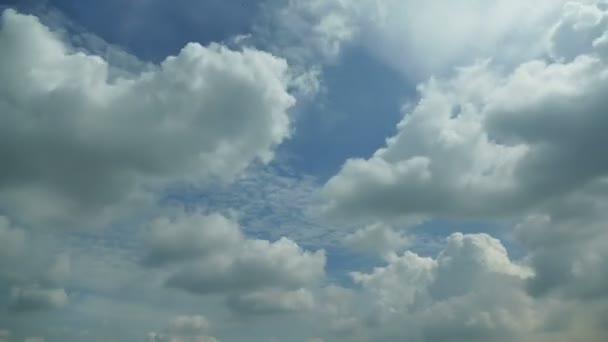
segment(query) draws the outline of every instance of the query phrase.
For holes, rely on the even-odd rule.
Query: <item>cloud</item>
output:
[[[240,231],[238,223],[219,214],[205,215],[183,215],[177,219],[161,218],[154,221],[150,226],[150,232],[147,238],[148,253],[144,260],[145,265],[158,266],[175,262],[221,253],[242,241],[244,237]]]
[[[121,211],[128,212],[148,199],[152,188],[178,181],[204,182],[213,179],[231,179],[254,160],[269,161],[273,155],[273,149],[291,134],[288,113],[296,100],[286,91],[291,76],[286,62],[267,53],[253,49],[233,51],[219,44],[204,46],[194,43],[187,44],[177,56],[170,56],[150,70],[129,78],[108,79],[108,63],[100,57],[75,51],[36,19],[8,9],[3,12],[0,45],[4,56],[0,65],[0,109],[3,114],[0,118],[0,158],[5,166],[0,173],[0,207],[19,223],[51,225],[86,225],[105,221]]]
[[[33,236],[22,229],[13,225],[7,218],[0,216],[0,288],[9,291],[9,309],[16,311],[38,311],[62,308],[66,305],[68,298],[64,288],[70,274],[70,260],[68,254],[61,254],[53,256],[45,245],[33,239]]]
[[[551,56],[560,61],[571,61],[581,54],[588,54],[593,52],[599,50],[605,55],[605,39],[608,26],[608,16],[604,10],[590,1],[585,2],[569,1],[564,5],[562,19],[553,27],[550,37],[549,44]]]
[[[557,296],[566,300],[576,300],[585,303],[608,301],[608,276],[602,271],[608,267],[608,233],[605,228],[607,203],[605,198],[607,189],[605,185],[601,188],[593,189],[600,193],[594,194],[587,193],[565,200],[562,207],[555,208],[553,213],[541,215],[531,215],[516,227],[515,234],[526,248],[530,262],[535,271],[535,276],[529,280],[527,288],[531,294],[538,297]],[[575,207],[583,208],[577,213]]]
[[[419,87],[421,99],[398,125],[398,133],[387,140],[386,146],[378,150],[368,159],[351,159],[344,164],[340,172],[325,185],[324,193],[329,200],[329,210],[344,215],[387,217],[418,214],[457,217],[474,217],[497,218],[524,212],[573,192],[581,186],[597,181],[608,173],[608,160],[600,150],[606,142],[603,129],[607,124],[603,109],[606,105],[603,94],[607,85],[605,60],[599,52],[595,51],[565,63],[535,60],[521,64],[513,71],[501,71],[490,62],[482,62],[460,70],[453,79],[432,79]]]
[[[532,301],[526,294],[524,284],[531,274],[529,269],[511,260],[502,244],[497,240],[485,234],[463,234],[457,233],[448,237],[444,246],[436,258],[423,257],[409,251],[388,260],[386,266],[378,267],[369,273],[352,272],[353,280],[362,287],[354,295],[362,302],[357,305],[350,301],[351,309],[344,311],[356,315],[349,328],[336,331],[340,338],[357,341],[396,341],[400,340],[417,341],[513,341],[522,336],[531,336],[541,321]],[[339,320],[342,314],[333,314],[328,320]]]
[[[567,0],[542,0],[532,4],[523,0],[512,1],[504,0],[490,2],[479,0],[457,3],[449,1],[430,1],[424,2],[395,0],[381,1],[366,0],[354,2],[333,0],[329,1],[309,1],[305,3],[290,1],[279,7],[274,16],[274,24],[282,29],[282,33],[274,42],[283,48],[278,50],[287,55],[305,56],[322,57],[333,61],[346,46],[362,46],[383,61],[403,73],[410,79],[422,80],[433,74],[449,73],[455,65],[472,63],[475,59],[495,57],[508,65],[542,54],[543,46],[536,43],[544,38],[544,30],[559,13],[561,7]]]
[[[357,250],[368,252],[384,254],[397,251],[402,248],[407,247],[410,243],[407,237],[401,233],[394,231],[391,227],[381,223],[376,223],[359,230],[345,237],[344,241],[346,245]]]
[[[241,232],[237,222],[218,214],[205,215],[201,214],[182,214],[173,219],[160,218],[153,223],[148,241],[147,252],[144,262],[150,265],[164,265],[171,272],[166,282],[167,286],[198,294],[223,294],[230,295],[229,302],[231,308],[243,311],[291,311],[295,309],[308,307],[309,296],[303,288],[313,285],[324,276],[325,255],[323,250],[312,252],[304,250],[291,240],[283,238],[273,242],[265,240],[246,238]]]
[[[16,287],[11,289],[10,296],[10,307],[12,310],[20,312],[25,311],[38,311],[54,309],[59,309],[65,306],[68,301],[68,297],[64,289],[54,289],[42,288],[35,286],[30,287]]]
[[[24,251],[25,245],[25,232],[19,228],[13,227],[8,219],[4,216],[0,216],[0,264],[5,260],[14,258],[20,255]]]
[[[151,342],[217,342],[218,340],[211,336],[207,335],[210,325],[206,318],[200,315],[190,316],[183,315],[174,318],[170,323],[168,328],[163,333],[149,332],[146,341]]]
[[[197,315],[195,316],[179,316],[175,318],[171,321],[169,330],[178,333],[186,333],[190,334],[208,330],[210,326],[210,324],[204,316]]]
[[[295,312],[304,312],[311,311],[315,306],[314,296],[309,290],[302,288],[295,290],[286,290],[274,288],[269,288],[243,294],[230,296],[227,301],[227,305],[235,312],[244,315],[260,315]]]

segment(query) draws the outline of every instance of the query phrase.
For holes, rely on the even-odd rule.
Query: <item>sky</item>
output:
[[[283,342],[516,342],[605,342],[608,337],[608,105],[608,3],[601,0],[428,0],[251,0],[107,0],[0,0],[0,342]]]

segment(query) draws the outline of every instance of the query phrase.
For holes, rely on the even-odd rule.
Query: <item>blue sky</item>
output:
[[[608,85],[608,11],[601,0],[501,0],[447,1],[237,0],[123,1],[27,0],[0,5],[0,161],[0,341],[173,341],[286,341],[319,342],[338,341],[489,342],[604,341],[608,333],[601,319],[608,310],[608,232],[605,228],[608,193],[608,162],[604,153],[607,103],[603,91]]]

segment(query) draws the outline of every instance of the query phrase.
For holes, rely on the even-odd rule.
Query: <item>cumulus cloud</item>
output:
[[[588,54],[598,50],[605,54],[605,47],[608,25],[608,17],[605,10],[591,2],[569,1],[564,5],[562,18],[559,21],[553,28],[550,34],[549,41],[550,54],[554,58],[560,61],[570,61],[574,59],[582,53]]]
[[[423,257],[409,251],[388,260],[386,266],[378,267],[369,273],[352,272],[352,279],[362,287],[356,295],[363,303],[359,307],[352,304],[350,310],[329,314],[332,320],[345,320],[344,312],[355,313],[348,328],[334,331],[340,338],[358,341],[396,341],[400,340],[417,341],[513,341],[534,331],[541,322],[532,300],[526,295],[524,283],[532,275],[529,269],[510,259],[504,246],[497,240],[485,234],[466,235],[458,233],[448,237],[445,245],[436,258]]]
[[[67,304],[68,296],[63,288],[70,274],[70,262],[68,254],[61,254],[56,256],[46,255],[47,251],[44,246],[34,242],[31,236],[24,230],[13,225],[7,218],[0,216],[0,288],[9,292],[9,309],[16,311],[36,311],[62,308]],[[41,257],[37,249],[41,249],[46,254]]]
[[[516,227],[516,235],[526,248],[528,252],[528,258],[535,271],[535,276],[528,281],[528,290],[532,295],[540,297],[551,295],[556,295],[565,299],[581,301],[585,303],[608,300],[608,275],[602,271],[608,267],[608,233],[605,228],[607,203],[606,202],[606,186],[599,197],[586,194],[583,198],[569,199],[565,204],[570,210],[565,217],[563,212],[558,212],[542,215],[531,215]],[[583,206],[584,210],[577,212],[571,209],[576,206]]]
[[[349,235],[344,238],[344,243],[348,246],[357,250],[385,255],[408,246],[411,242],[403,233],[397,232],[391,227],[382,223],[375,223],[377,224],[372,224]]]
[[[286,62],[267,53],[252,49],[233,51],[219,44],[204,46],[194,43],[186,45],[177,56],[168,57],[159,65],[132,77],[108,78],[109,64],[100,57],[79,52],[63,42],[36,18],[7,9],[2,13],[0,77],[4,80],[0,86],[0,156],[4,166],[0,174],[0,208],[18,221],[30,224],[83,224],[100,221],[145,202],[151,188],[176,181],[203,181],[213,179],[230,179],[254,160],[268,161],[272,158],[273,148],[290,135],[288,111],[296,102],[286,89],[291,79]]]
[[[465,5],[447,1],[290,1],[279,10],[284,25],[292,25],[284,39],[303,39],[306,47],[285,53],[296,55],[313,45],[312,56],[337,57],[345,42],[364,45],[387,63],[413,77],[446,71],[456,63],[470,63],[474,57],[496,57],[455,70],[455,74],[431,79],[419,86],[420,102],[405,109],[397,134],[368,159],[351,159],[324,187],[329,213],[376,223],[347,236],[344,243],[353,249],[382,254],[384,264],[368,270],[353,264],[350,279],[327,285],[325,251],[308,250],[287,237],[271,240],[246,236],[234,216],[188,212],[154,220],[145,231],[143,250],[134,248],[147,272],[144,280],[161,276],[163,286],[183,291],[146,290],[140,296],[175,294],[156,300],[164,304],[171,298],[194,300],[189,294],[202,295],[193,305],[211,304],[209,311],[221,316],[225,307],[214,307],[217,297],[233,314],[259,318],[227,320],[229,328],[242,329],[251,341],[269,337],[253,333],[267,323],[279,330],[295,328],[290,338],[314,341],[509,342],[604,341],[608,322],[608,235],[605,228],[608,191],[608,160],[605,155],[607,119],[606,112],[608,24],[606,8],[595,1],[470,1]],[[236,52],[219,45],[189,44],[177,55],[137,75],[108,76],[109,62],[69,47],[35,19],[9,10],[3,13],[0,46],[6,57],[0,63],[0,118],[0,156],[7,166],[0,171],[0,210],[26,224],[98,221],[120,207],[127,210],[146,198],[146,192],[176,181],[231,179],[253,160],[270,161],[274,147],[290,135],[287,111],[295,101],[286,89],[311,84],[306,75],[293,79],[285,61],[251,48]],[[72,270],[67,254],[41,260],[32,235],[0,216],[0,286],[8,295],[8,306],[18,312],[63,308],[72,297],[65,289]],[[410,250],[408,235],[385,224],[407,216],[424,216],[519,221],[513,235],[521,257],[514,259],[502,242],[486,234],[450,234],[432,257]],[[143,329],[148,341],[216,341],[206,316],[180,314],[168,322]],[[149,323],[150,308],[134,310],[126,304],[100,310],[108,315],[121,311],[120,319],[133,315]],[[263,200],[243,205],[254,220],[268,203]],[[0,341],[11,338],[9,330],[0,330]],[[214,335],[241,336],[214,328]],[[295,198],[289,182],[279,184]],[[141,290],[139,279],[128,290]],[[23,336],[18,324],[10,330]],[[274,314],[269,323],[260,316]]]
[[[187,316],[183,315],[174,318],[169,324],[168,328],[164,329],[164,332],[152,332],[148,333],[146,341],[151,342],[217,342],[217,339],[207,334],[210,328],[210,325],[207,319],[203,316],[198,315],[192,316]]]
[[[228,300],[231,308],[244,312],[277,311],[295,311],[300,308],[304,309],[310,306],[310,295],[303,289],[314,284],[324,276],[325,255],[323,250],[312,252],[304,250],[294,242],[285,237],[273,242],[265,240],[246,238],[241,232],[237,222],[218,214],[205,215],[201,214],[182,214],[172,219],[161,218],[153,223],[148,241],[147,252],[144,262],[150,265],[163,265],[172,271],[166,282],[167,286],[181,289],[198,294],[225,294],[230,295]]]
[[[507,64],[511,65],[542,54],[544,31],[559,12],[566,0],[547,0],[537,1],[533,4],[525,0],[469,1],[465,4],[448,1],[427,1],[423,3],[407,0],[395,0],[377,1],[370,0],[356,1],[331,0],[327,1],[290,1],[282,5],[274,16],[275,25],[282,28],[284,32],[279,38],[283,53],[300,57],[310,55],[323,57],[333,60],[345,46],[361,46],[411,79],[423,80],[432,74],[449,72],[455,65],[471,63],[476,59],[494,57]]]
[[[597,52],[591,52],[564,63],[536,60],[524,63],[511,72],[499,71],[491,62],[483,62],[460,70],[456,77],[449,79],[432,79],[419,87],[421,99],[398,125],[399,132],[369,159],[352,159],[347,161],[340,172],[326,184],[324,191],[330,201],[329,209],[342,213],[384,216],[420,214],[460,217],[494,217],[519,213],[574,191],[582,185],[598,180],[608,172],[608,161],[600,151],[605,142],[606,116],[602,113],[607,104],[603,95],[607,83],[605,59]]]

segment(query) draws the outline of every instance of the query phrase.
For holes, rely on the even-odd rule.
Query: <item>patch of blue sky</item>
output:
[[[288,155],[291,166],[301,172],[315,176],[319,181],[324,182],[336,173],[348,158],[368,158],[379,148],[383,146],[387,137],[395,134],[397,124],[403,116],[401,109],[403,102],[416,98],[415,84],[410,83],[398,73],[369,54],[369,52],[361,47],[351,46],[344,50],[339,61],[326,66],[323,71],[322,79],[324,91],[313,102],[305,104],[305,108],[297,115],[294,136],[280,147],[280,152]]]
[[[88,32],[93,33],[109,43],[120,46],[142,60],[156,62],[163,60],[166,56],[176,54],[187,42],[197,42],[205,45],[212,42],[221,42],[234,36],[249,33],[257,16],[260,1],[252,0],[236,0],[232,1],[216,0],[178,0],[174,1],[156,0],[129,1],[119,0],[23,0],[19,7],[27,12],[48,10],[52,8],[62,13],[76,24]]]

